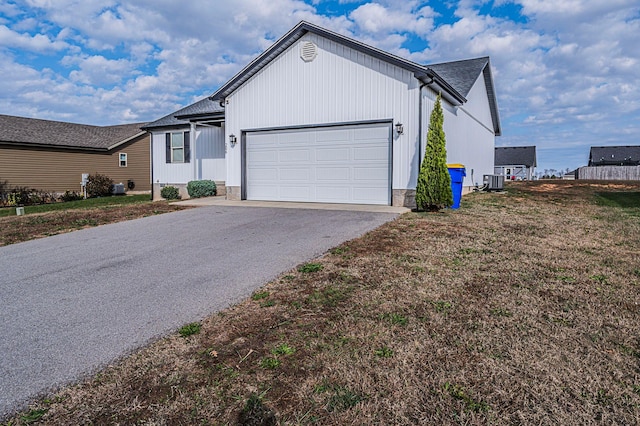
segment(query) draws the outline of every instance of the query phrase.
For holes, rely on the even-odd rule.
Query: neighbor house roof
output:
[[[150,129],[188,126],[190,118],[207,118],[224,117],[224,109],[219,102],[207,98],[198,101],[161,118],[144,126],[143,129],[149,130]]]
[[[507,166],[522,165],[530,167],[537,167],[536,150],[536,146],[525,146],[521,147],[495,147],[495,166]]]
[[[466,102],[466,96],[479,75],[483,72],[489,100],[495,135],[501,134],[498,110],[488,57],[430,65],[421,65],[312,24],[302,21],[246,66],[213,94],[209,97],[215,101],[224,99],[266,66],[279,55],[307,33],[314,33],[326,38],[397,66],[413,72],[416,78],[429,85],[451,103],[455,105],[460,105]]]
[[[33,146],[105,151],[112,149],[146,132],[140,129],[145,123],[140,123],[110,126],[97,126],[4,115],[0,115],[0,144],[7,145]]]
[[[614,165],[640,165],[640,146],[602,146],[600,147],[591,147],[589,161],[589,166]]]

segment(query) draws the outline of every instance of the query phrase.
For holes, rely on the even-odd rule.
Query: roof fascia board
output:
[[[482,74],[487,88],[492,120],[494,128],[494,132],[496,136],[501,136],[501,126],[498,107],[497,102],[497,97],[495,91],[495,87],[491,70],[490,63],[490,59],[488,59],[486,64],[482,71]]]
[[[66,145],[57,145],[37,143],[20,142],[16,142],[0,141],[0,146],[6,147],[39,148],[59,150],[81,151],[85,151],[99,153],[104,153],[108,152],[109,148],[104,148],[86,147]]]
[[[223,110],[222,112],[212,113],[202,113],[194,114],[178,115],[173,116],[179,120],[186,120],[191,121],[205,118],[208,119],[224,119],[225,114]]]

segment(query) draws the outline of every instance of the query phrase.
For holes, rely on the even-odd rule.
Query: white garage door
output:
[[[246,133],[246,199],[251,200],[288,201],[390,205],[390,124],[378,123],[343,126],[252,132]]]

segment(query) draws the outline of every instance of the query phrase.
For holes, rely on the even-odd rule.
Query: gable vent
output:
[[[300,51],[300,57],[306,62],[311,62],[316,58],[317,54],[317,46],[313,43],[309,41],[306,41],[301,44]]]

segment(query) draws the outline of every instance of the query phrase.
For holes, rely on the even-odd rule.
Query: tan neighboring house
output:
[[[142,191],[150,191],[150,135],[139,128],[145,123],[110,126],[95,126],[4,115],[0,115],[0,181],[7,181],[11,187],[24,186],[35,189],[56,192],[79,191],[83,173],[108,175],[116,183],[123,183],[127,190]]]

